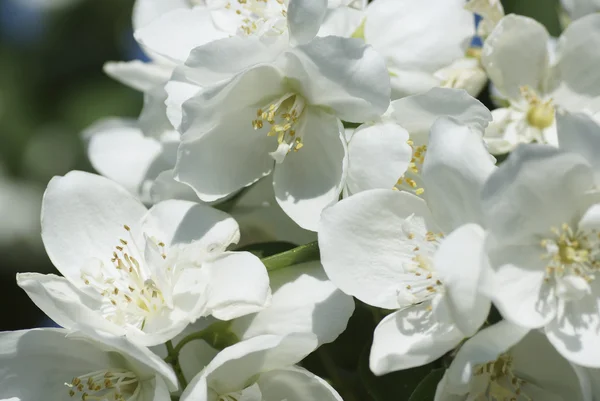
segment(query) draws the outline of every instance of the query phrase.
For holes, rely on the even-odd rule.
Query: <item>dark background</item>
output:
[[[51,177],[74,169],[91,170],[80,137],[80,132],[97,119],[109,116],[137,116],[143,102],[140,94],[112,80],[103,74],[102,66],[108,60],[130,60],[144,57],[132,37],[131,22],[132,0],[74,0],[62,7],[41,6],[35,3],[65,3],[58,0],[0,0],[0,331],[34,327],[51,324],[15,284],[15,273],[28,271],[49,273],[55,271],[44,252],[39,233],[39,206],[44,188]],[[505,0],[505,11],[531,16],[544,23],[554,36],[560,34],[556,0]]]

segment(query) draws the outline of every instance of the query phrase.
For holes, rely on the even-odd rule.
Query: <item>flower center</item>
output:
[[[541,240],[540,245],[546,252],[541,257],[549,262],[546,267],[546,281],[572,275],[583,278],[587,282],[592,282],[595,278],[595,274],[600,268],[600,238],[596,232],[588,233],[577,231],[573,231],[569,225],[565,223],[559,228],[555,227],[551,227],[552,237]]]
[[[170,301],[155,282],[144,263],[143,255],[136,246],[129,226],[124,225],[125,230],[129,236],[128,240],[119,239],[119,243],[114,249],[111,260],[112,264],[109,268],[100,261],[100,267],[96,265],[82,271],[81,278],[86,286],[92,288],[103,297],[106,301],[102,309],[103,316],[108,320],[118,325],[131,324],[143,331],[147,319],[160,312],[166,307],[170,307]],[[154,263],[161,263],[166,259],[165,244],[161,242],[153,243],[148,237],[148,252],[155,252]],[[167,268],[165,263],[165,273],[172,273],[172,269]]]
[[[280,35],[287,31],[287,6],[285,0],[231,0],[227,1],[219,0],[208,0],[207,5],[211,6],[218,2],[221,6],[221,9],[227,11],[236,20],[238,20],[238,30],[237,34],[249,36],[250,35]]]
[[[289,92],[277,100],[257,110],[257,119],[252,121],[252,125],[255,130],[263,129],[268,123],[269,129],[266,136],[273,136],[277,137],[278,147],[277,153],[282,153],[283,156],[292,150],[297,151],[303,147],[301,133],[299,134],[296,129],[306,106],[306,102],[303,97],[295,93]]]
[[[404,190],[408,192],[411,192],[417,195],[422,195],[425,191],[422,185],[421,174],[425,156],[428,147],[425,145],[416,146],[412,140],[406,141],[413,150],[413,155],[408,168],[404,175],[398,180],[394,189],[399,190]]]
[[[544,102],[538,96],[535,91],[528,87],[522,87],[521,90],[522,95],[528,103],[528,109],[526,114],[526,118],[529,125],[537,128],[541,130],[548,128],[553,125],[555,117],[555,110],[553,104],[553,100],[549,99]]]
[[[398,300],[401,305],[415,305],[430,300],[443,290],[443,284],[434,271],[432,260],[439,245],[439,240],[444,237],[442,233],[436,233],[429,231],[425,228],[424,222],[413,215],[404,221],[402,228],[405,237],[404,241],[411,248],[410,251],[413,255],[409,262],[405,262],[403,266],[404,272],[401,279],[402,284],[398,290]]]
[[[121,369],[112,369],[93,372],[85,375],[73,378],[71,382],[64,385],[69,388],[68,394],[72,398],[76,396],[83,401],[90,400],[106,400],[123,401],[130,398],[137,392],[138,384],[138,378],[134,373]]]
[[[469,399],[494,401],[498,400],[507,401],[515,401],[520,398],[525,400],[532,401],[532,398],[523,393],[521,388],[526,382],[515,375],[512,370],[513,360],[509,354],[503,354],[497,360],[475,366],[473,375],[476,380],[486,380],[488,384],[484,386],[485,390],[478,394],[470,394]]]

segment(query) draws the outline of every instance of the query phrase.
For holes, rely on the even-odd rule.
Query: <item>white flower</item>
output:
[[[349,121],[363,121],[378,118],[389,106],[389,80],[383,61],[375,51],[356,40],[328,37],[315,39],[309,45],[302,45],[283,54],[277,65],[261,65],[248,70],[223,83],[205,90],[185,104],[185,121],[176,169],[176,179],[191,186],[202,200],[210,201],[222,198],[235,191],[251,184],[272,172],[276,199],[284,211],[303,228],[315,230],[322,209],[337,200],[345,178],[346,163],[346,150],[340,118]]]
[[[584,111],[593,113],[599,110],[600,80],[595,72],[600,59],[597,52],[589,51],[600,46],[600,16],[594,15],[583,18],[570,25],[561,36],[558,43],[555,63],[550,64],[551,56],[548,49],[549,35],[545,28],[533,19],[514,15],[505,16],[485,42],[481,60],[491,80],[502,96],[508,100],[510,107],[493,110],[494,122],[485,134],[491,153],[498,154],[509,152],[520,143],[536,142],[557,145],[554,111],[557,106],[572,111]],[[528,40],[522,41],[525,36]]]
[[[64,277],[31,273],[18,275],[18,283],[48,316],[65,328],[77,328],[89,332],[103,331],[115,335],[126,335],[130,340],[143,345],[155,345],[169,340],[201,316],[212,315],[220,319],[227,320],[260,310],[268,303],[269,293],[268,278],[264,265],[253,255],[243,252],[225,252],[226,247],[239,239],[239,230],[236,222],[225,214],[203,205],[184,201],[161,202],[148,211],[136,198],[108,179],[82,172],[72,172],[63,177],[54,178],[48,185],[42,207],[42,237],[50,259]]]
[[[596,276],[600,258],[600,240],[597,233],[600,228],[600,204],[596,204],[594,175],[589,163],[582,157],[574,153],[566,153],[545,145],[520,145],[489,179],[482,192],[486,227],[489,231],[487,249],[493,271],[486,286],[495,304],[506,319],[525,327],[544,329],[550,341],[563,356],[573,362],[585,366],[600,367],[600,340],[597,333],[600,328],[600,290]]]
[[[74,333],[61,329],[35,329],[0,333],[0,399],[19,401],[35,401],[43,399],[62,400],[75,400],[154,401],[169,400],[169,392],[178,389],[177,380],[173,371],[165,362],[145,348],[132,344],[124,339],[102,336],[86,337],[79,333]]]
[[[465,6],[465,8],[477,14],[482,18],[477,29],[477,33],[480,37],[485,38],[490,35],[496,26],[505,15],[503,6],[500,0],[469,0]]]
[[[449,118],[440,118],[431,131],[430,146],[423,169],[423,179],[427,201],[404,191],[380,190],[365,191],[345,199],[324,211],[319,229],[319,241],[323,266],[330,279],[343,291],[370,305],[395,311],[382,320],[375,331],[370,360],[371,370],[376,374],[423,365],[436,359],[454,347],[466,336],[474,334],[487,316],[490,302],[478,294],[479,276],[484,262],[483,249],[483,230],[477,225],[482,219],[479,201],[479,190],[494,167],[493,163],[483,145],[480,133]]]
[[[180,142],[179,135],[175,130],[165,134],[158,138],[144,135],[136,121],[121,119],[107,119],[96,122],[83,133],[84,138],[88,141],[87,152],[90,162],[97,172],[121,185],[145,203],[150,204],[169,199],[177,199],[198,200],[192,189],[187,186],[177,182],[173,178],[173,170],[177,156],[177,149]]]
[[[393,101],[388,111],[378,122],[364,124],[355,130],[348,142],[348,155],[349,159],[347,183],[345,190],[346,195],[370,189],[383,188],[396,188],[422,195],[424,191],[421,175],[424,161],[427,151],[430,129],[439,117],[451,117],[461,123],[481,132],[485,129],[492,118],[490,112],[485,106],[462,90],[442,88],[435,88],[423,94],[416,95]]]
[[[600,11],[600,0],[561,0],[561,4],[568,13],[571,18],[575,20],[583,17],[589,14],[592,14]]]
[[[341,401],[342,399],[333,388],[322,379],[306,370],[294,365],[316,348],[317,343],[313,336],[300,334],[296,334],[283,337],[271,335],[260,336],[238,343],[223,350],[192,380],[181,396],[181,401],[247,401],[276,400],[299,401],[313,400],[328,401]]]
[[[437,86],[444,86],[458,88],[475,88],[477,93],[485,83],[485,75],[477,72],[480,68],[476,60],[473,64],[454,64],[465,57],[466,52],[475,33],[474,17],[472,13],[464,9],[464,0],[375,0],[368,5],[363,23],[355,33],[355,37],[360,37],[382,54],[387,63],[391,78],[394,99],[423,92]],[[471,80],[479,82],[472,85]],[[472,75],[469,80],[466,75]]]
[[[461,347],[437,388],[435,401],[501,400],[592,401],[592,390],[589,379],[584,369],[573,366],[556,352],[543,334],[537,331],[529,331],[504,320],[483,330],[465,342]]]

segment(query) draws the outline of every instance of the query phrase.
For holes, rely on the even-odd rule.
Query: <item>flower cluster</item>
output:
[[[17,283],[60,328],[0,333],[0,400],[225,401],[336,401],[361,397],[343,388],[328,356],[322,354],[330,383],[300,365],[310,353],[352,330],[348,323],[357,306],[377,322],[366,349],[369,371],[378,376],[428,365],[438,367],[435,379],[418,386],[437,401],[600,401],[600,50],[600,14],[590,0],[564,0],[572,21],[557,40],[532,18],[505,13],[498,0],[248,0],[136,0],[133,22],[135,37],[151,61],[108,62],[104,69],[110,76],[143,93],[144,105],[138,120],[110,119],[93,124],[84,134],[91,163],[100,175],[77,171],[50,180],[41,210],[42,239],[48,256],[61,275],[19,273]],[[248,243],[299,243],[295,249],[266,256]],[[476,98],[489,80],[497,107],[492,112]]]

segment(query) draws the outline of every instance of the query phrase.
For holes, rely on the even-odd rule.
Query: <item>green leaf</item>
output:
[[[246,251],[251,253],[260,258],[266,258],[275,255],[280,254],[295,248],[297,245],[287,242],[279,241],[277,242],[272,242],[252,244],[241,247],[235,250],[240,251]]]
[[[409,401],[432,401],[434,398],[438,384],[444,375],[445,369],[439,368],[432,371],[420,382],[408,400]]]
[[[374,375],[369,368],[369,361],[370,345],[363,350],[359,367],[359,374],[363,384],[374,401],[388,401],[392,399],[395,401],[413,401],[412,395],[415,395],[423,380],[428,378],[433,368],[432,364],[387,374],[379,377]],[[433,401],[433,396],[427,401]]]

